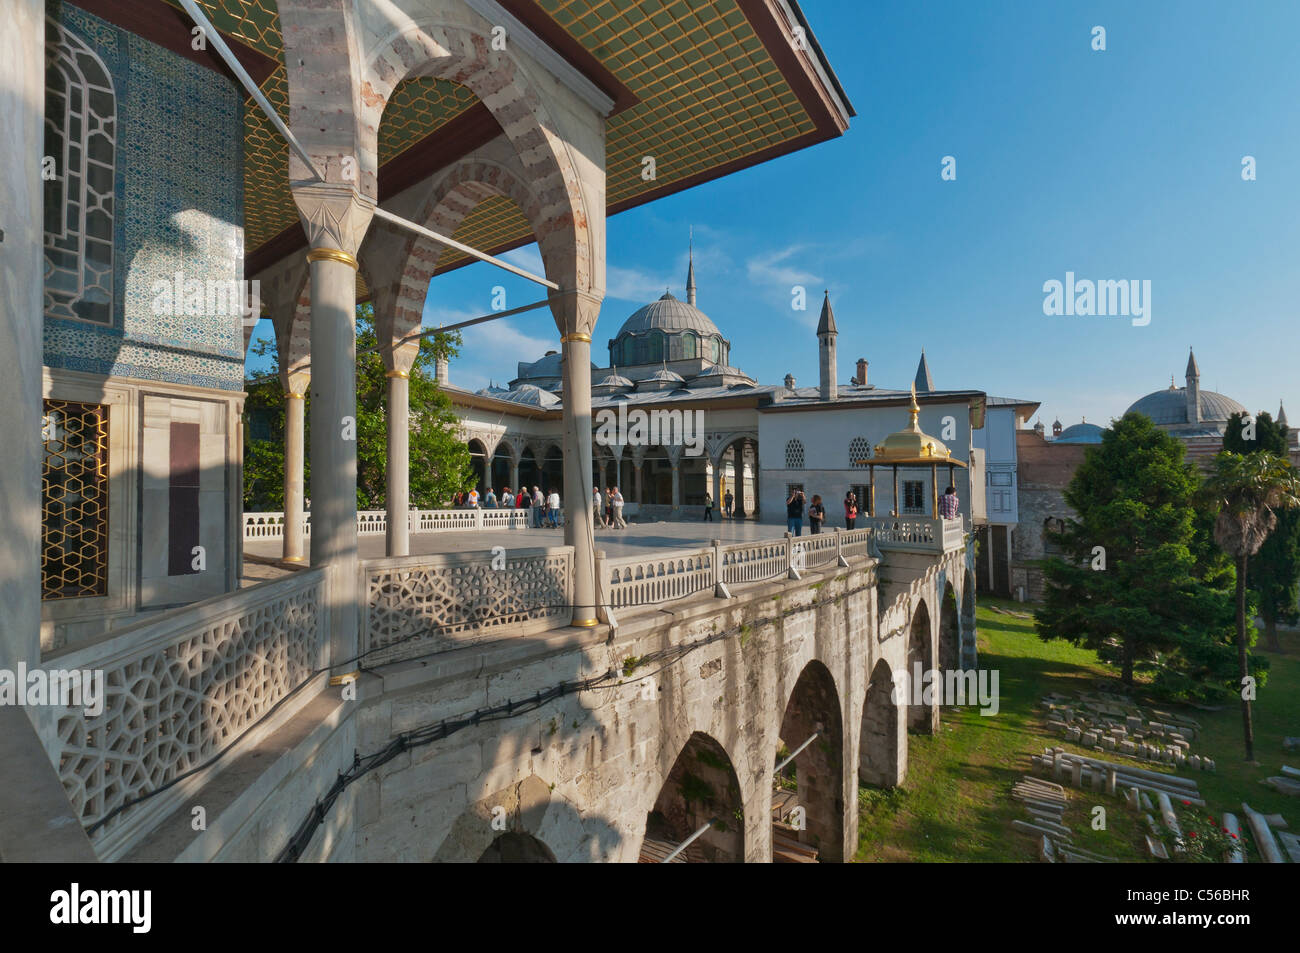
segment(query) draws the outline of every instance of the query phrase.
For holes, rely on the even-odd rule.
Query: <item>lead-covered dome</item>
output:
[[[612,364],[625,367],[680,360],[701,359],[726,365],[729,355],[729,344],[711,319],[697,307],[666,292],[661,298],[642,307],[629,316],[609,345]]]
[[[1145,414],[1158,426],[1182,425],[1188,423],[1186,388],[1172,387],[1146,395],[1130,406],[1127,411]],[[1231,398],[1213,391],[1200,390],[1198,403],[1200,423],[1224,423],[1235,413],[1248,413],[1245,407]]]

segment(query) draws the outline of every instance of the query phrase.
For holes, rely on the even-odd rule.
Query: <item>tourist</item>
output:
[[[706,492],[706,498],[704,504],[704,512],[703,521],[713,522],[712,517],[713,501],[711,495]]]
[[[561,498],[557,491],[553,490],[548,497],[549,513],[549,524],[551,528],[558,528],[560,523],[560,516]]]
[[[486,494],[483,500],[483,509],[496,509],[498,500],[493,489],[489,486]]]
[[[607,488],[605,495],[605,508],[604,512],[605,522],[607,527],[614,528],[613,498],[614,488],[611,486]]]
[[[531,503],[531,498],[526,487],[521,487],[515,502],[515,507],[522,510],[528,508]]]
[[[808,513],[811,534],[819,534],[825,517],[825,510],[820,495],[814,495]]]
[[[473,509],[479,508],[479,494],[477,488],[473,488],[469,492],[466,502],[467,507]]]
[[[787,502],[787,524],[788,530],[792,535],[801,536],[805,502],[805,497],[802,489],[796,486],[792,490]]]
[[[854,492],[851,489],[846,495],[844,501],[845,521],[846,529],[851,530],[855,529],[855,523],[858,513],[857,500]]]
[[[954,486],[949,485],[940,499],[939,504],[940,515],[946,519],[952,519],[958,517],[959,507],[959,501]]]
[[[509,487],[504,487],[500,499],[500,508],[505,509],[512,509],[514,505],[514,497]]]
[[[625,501],[618,487],[616,486],[612,488],[611,500],[613,511],[613,520],[614,528],[619,529],[625,529],[627,525],[623,518],[622,514]]]
[[[724,496],[724,511],[727,518],[733,518],[733,509],[734,497],[731,491],[728,489]]]
[[[544,513],[546,506],[546,500],[538,486],[533,486],[533,492],[532,503],[534,514],[534,524],[536,528],[543,528]]]
[[[593,515],[594,525],[603,528],[605,525],[602,502],[602,496],[598,486],[593,486]]]

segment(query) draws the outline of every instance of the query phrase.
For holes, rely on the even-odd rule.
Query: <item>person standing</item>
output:
[[[486,495],[483,500],[483,509],[496,509],[498,501],[494,491],[489,485]]]
[[[940,499],[939,504],[940,515],[946,519],[953,519],[957,517],[959,513],[959,501],[954,486],[949,485]]]
[[[536,528],[543,528],[544,514],[546,506],[546,500],[538,486],[533,486],[533,493],[532,502],[534,513],[534,522]]]
[[[814,495],[808,513],[811,534],[819,534],[825,517],[825,510],[820,495]]]
[[[851,490],[846,495],[844,500],[845,520],[846,529],[850,530],[854,530],[857,514],[857,502],[855,493]]]
[[[610,528],[614,528],[613,498],[614,487],[608,486],[604,496],[604,515],[606,526]]]
[[[521,487],[515,501],[515,505],[517,509],[527,509],[531,504],[531,498],[528,493],[526,487]]]
[[[726,518],[730,519],[733,518],[733,512],[734,496],[729,488],[724,495],[724,511]]]
[[[592,502],[594,526],[604,528],[605,524],[604,517],[602,510],[602,496],[598,486],[594,486]]]
[[[549,524],[551,528],[559,528],[561,500],[557,491],[553,490],[549,496],[548,502],[549,508]]]
[[[712,517],[713,501],[711,496],[707,491],[704,506],[704,512],[703,521],[713,522]]]
[[[625,501],[618,487],[614,486],[612,491],[611,498],[613,510],[613,518],[614,528],[619,529],[625,529],[627,525],[623,518],[622,514]]]
[[[480,497],[477,488],[473,488],[469,493],[467,500],[467,506],[472,509],[476,509],[479,508]]]
[[[504,487],[500,499],[500,508],[505,509],[514,509],[514,497],[509,487]]]
[[[801,536],[805,502],[803,490],[795,486],[787,500],[787,526],[790,533],[795,536]]]

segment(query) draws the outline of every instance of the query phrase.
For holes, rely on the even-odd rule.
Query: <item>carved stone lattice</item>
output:
[[[178,626],[184,634],[156,641],[144,651],[98,664],[91,658],[77,658],[78,666],[102,668],[105,677],[103,713],[92,717],[79,708],[70,709],[57,720],[59,772],[70,801],[85,825],[93,824],[124,803],[159,788],[231,744],[311,675],[319,663],[322,643],[321,583],[283,587],[281,594],[197,625]],[[96,835],[109,831],[131,813],[130,808],[109,821]],[[139,631],[141,641],[149,641],[150,629]]]
[[[571,599],[572,551],[504,558],[504,568],[493,568],[489,561],[463,563],[453,561],[392,566],[371,565],[364,568],[367,598],[363,651],[376,650],[365,658],[368,664],[429,652],[431,643],[463,644],[497,636],[521,634],[519,624],[532,622],[538,630],[569,624],[572,614]]]

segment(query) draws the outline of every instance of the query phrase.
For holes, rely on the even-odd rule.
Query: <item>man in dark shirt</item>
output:
[[[787,524],[789,532],[796,536],[801,536],[805,502],[804,492],[796,487],[787,500]]]

